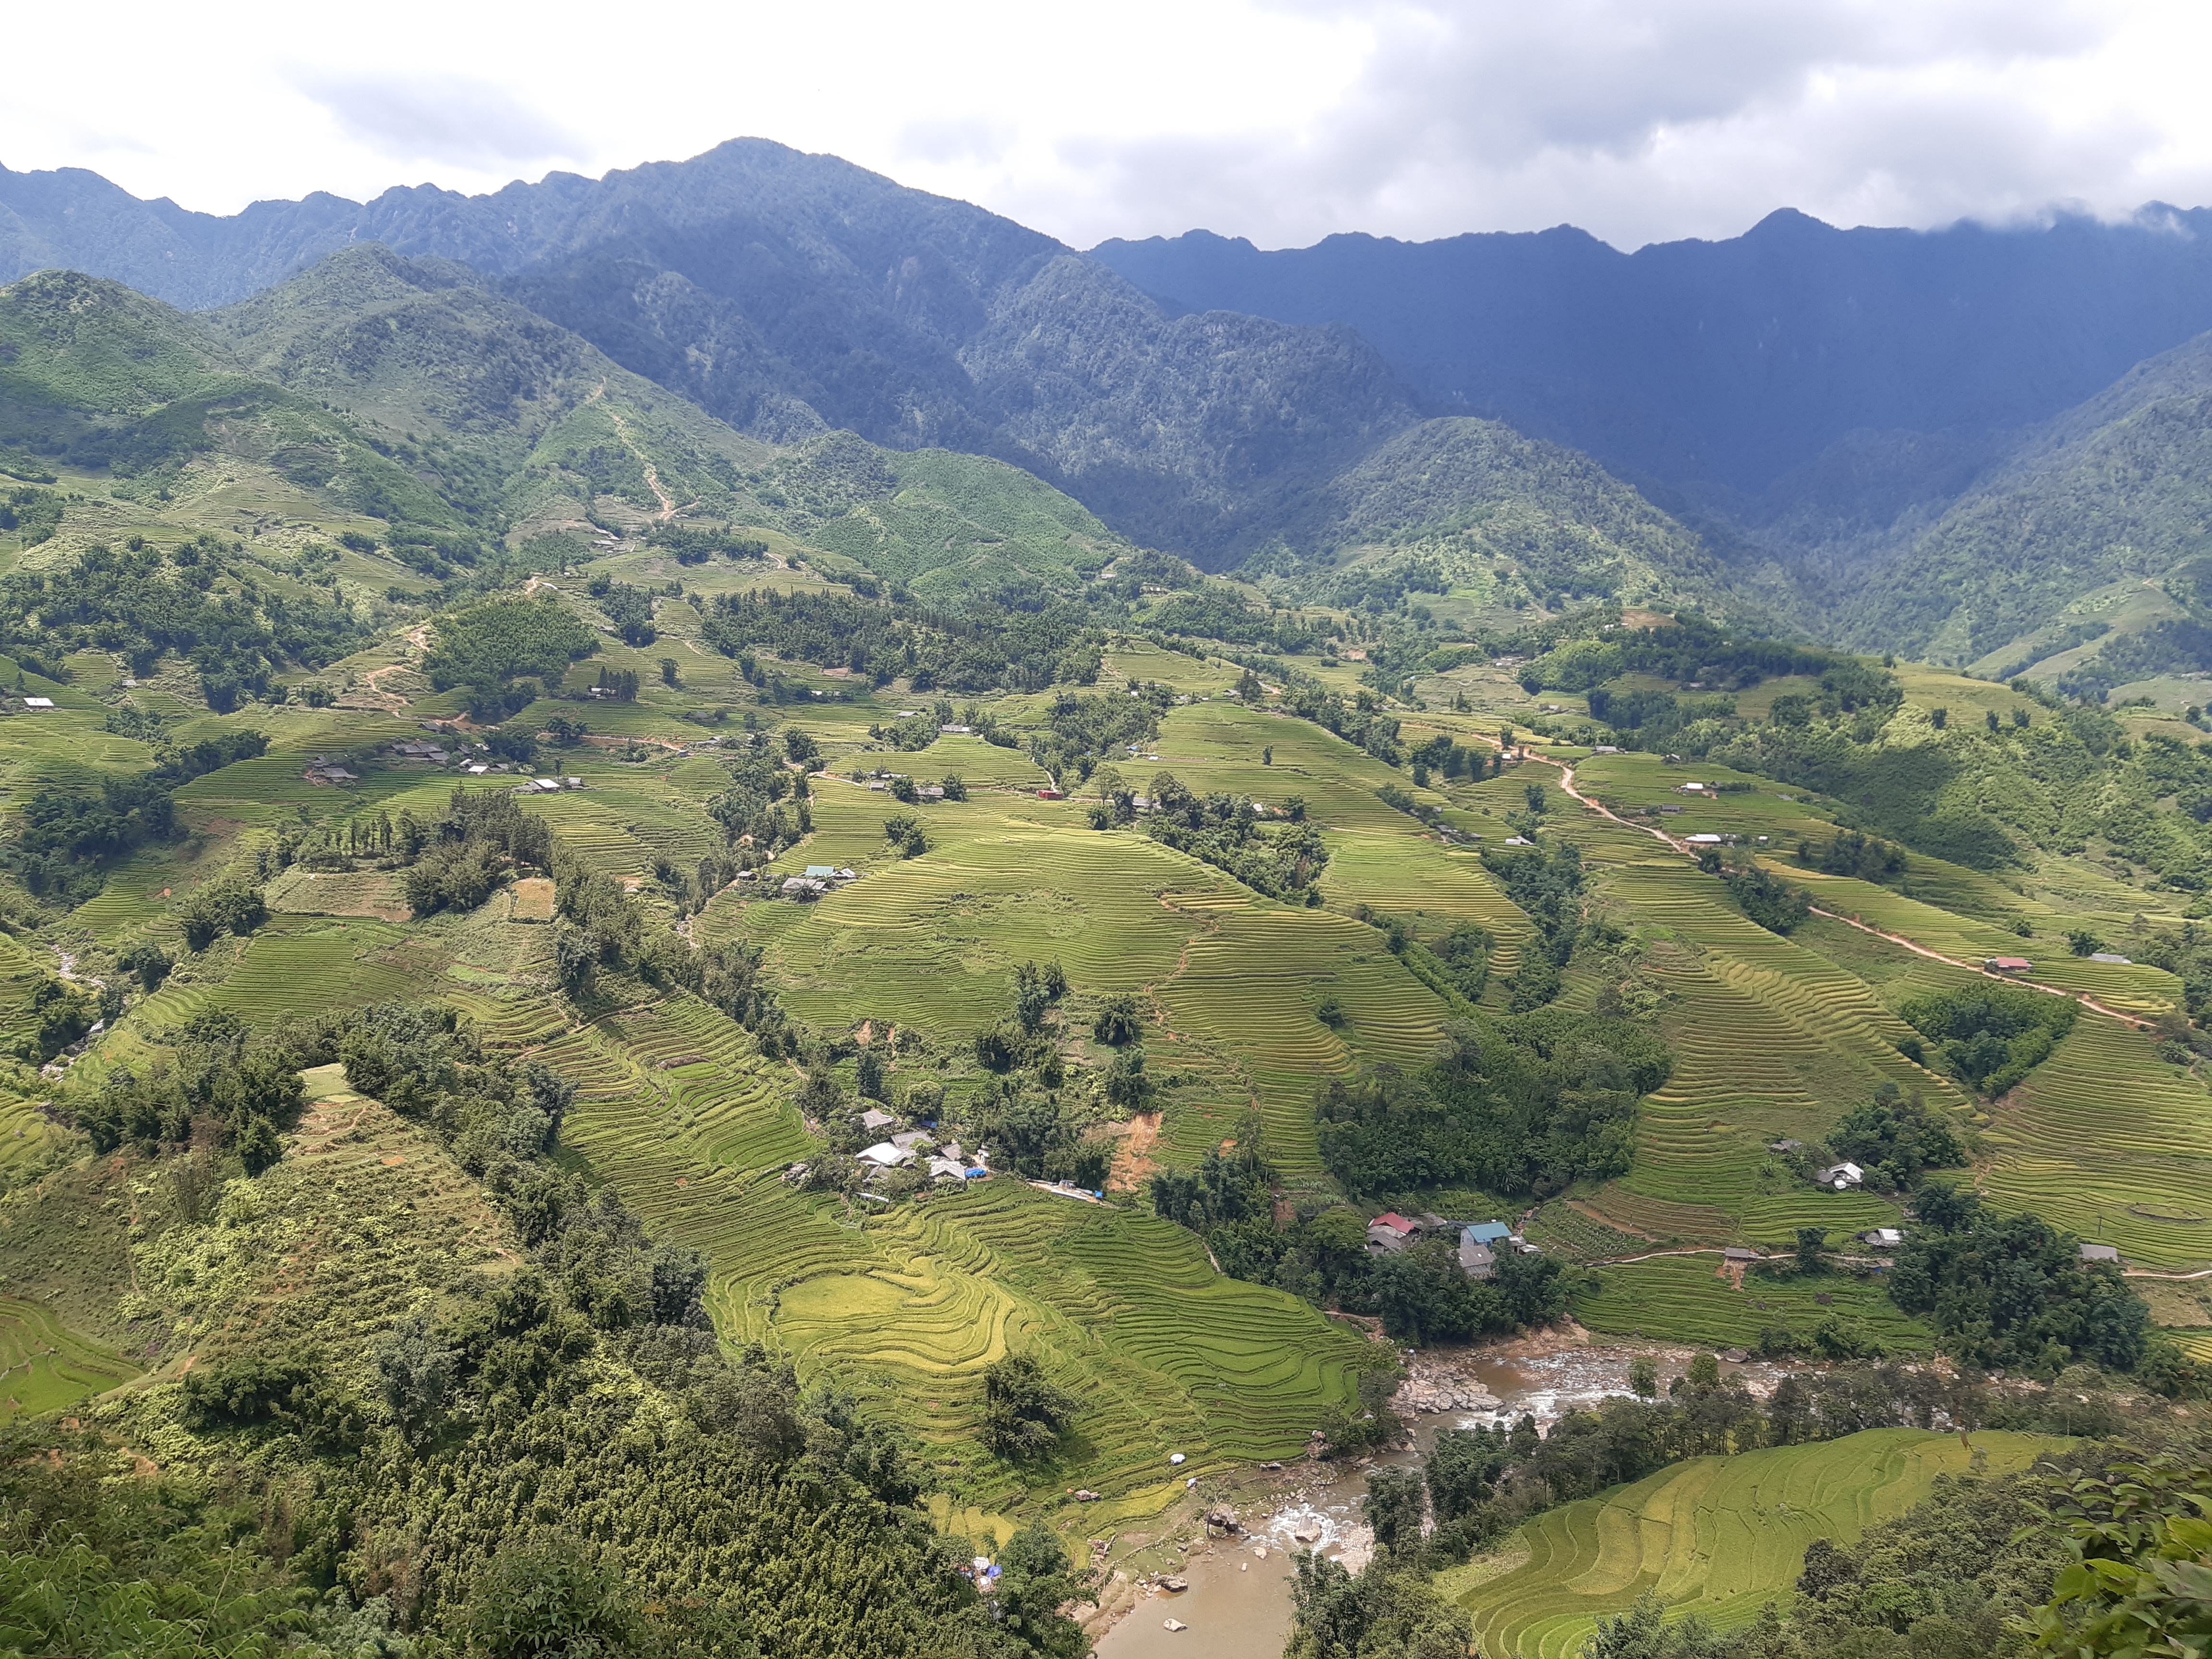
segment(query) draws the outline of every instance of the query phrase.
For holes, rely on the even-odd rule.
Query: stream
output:
[[[1249,1491],[1232,1506],[1245,1521],[1245,1535],[1194,1544],[1176,1571],[1190,1586],[1182,1592],[1139,1589],[1134,1607],[1096,1644],[1097,1659],[1155,1659],[1176,1654],[1205,1659],[1279,1659],[1290,1632],[1292,1610],[1291,1587],[1297,1553],[1308,1548],[1359,1571],[1368,1560],[1373,1540],[1360,1517],[1369,1468],[1415,1466],[1445,1428],[1506,1425],[1529,1413],[1544,1431],[1568,1412],[1587,1408],[1607,1397],[1629,1395],[1629,1367],[1646,1354],[1658,1362],[1662,1385],[1686,1369],[1693,1350],[1576,1346],[1509,1356],[1492,1351],[1443,1358],[1419,1356],[1413,1381],[1397,1405],[1412,1426],[1415,1449],[1380,1455],[1358,1467],[1297,1462],[1274,1488]],[[1412,1414],[1405,1406],[1424,1386],[1477,1403]],[[1170,1619],[1186,1628],[1168,1630]]]

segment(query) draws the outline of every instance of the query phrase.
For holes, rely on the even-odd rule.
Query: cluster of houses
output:
[[[1877,1227],[1859,1232],[1856,1237],[1859,1242],[1875,1250],[1893,1250],[1904,1244],[1908,1236],[1904,1230],[1894,1227]],[[2118,1267],[2122,1259],[2118,1248],[2106,1244],[2084,1243],[2078,1246],[2078,1260],[2085,1264],[2106,1264]]]
[[[872,791],[884,792],[889,790],[891,782],[908,775],[879,769],[873,773],[858,775],[858,780]],[[941,785],[934,784],[916,785],[915,793],[919,799],[927,801],[941,801],[945,799],[945,792]]]
[[[783,897],[800,901],[809,901],[820,898],[840,885],[860,878],[854,869],[828,865],[809,865],[802,873],[786,878],[778,889]],[[739,872],[738,880],[757,880],[757,872],[747,871]]]
[[[936,1142],[928,1127],[894,1132],[887,1139],[865,1148],[857,1155],[859,1161],[878,1173],[921,1164],[933,1180],[957,1182],[988,1179],[988,1153],[979,1147],[971,1162],[957,1139]],[[879,1109],[873,1107],[861,1115],[861,1126],[872,1133],[896,1128],[898,1118]]]
[[[1424,1237],[1457,1234],[1459,1265],[1470,1279],[1486,1279],[1494,1276],[1498,1253],[1505,1249],[1523,1255],[1539,1255],[1539,1249],[1515,1232],[1509,1224],[1498,1220],[1473,1224],[1456,1222],[1429,1212],[1410,1218],[1391,1211],[1376,1218],[1366,1226],[1366,1248],[1371,1256],[1401,1253]]]
[[[331,786],[341,785],[358,781],[358,775],[346,768],[340,760],[320,754],[310,757],[302,775],[304,779],[311,784]]]

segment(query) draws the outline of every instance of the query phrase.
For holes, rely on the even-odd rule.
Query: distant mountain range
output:
[[[1105,242],[1091,256],[1180,309],[1240,311],[1294,324],[1342,325],[1359,331],[1431,408],[1482,414],[1587,452],[1623,475],[1718,499],[1764,494],[1856,433],[1985,434],[2033,425],[2093,396],[2141,361],[2212,328],[2212,212],[2151,206],[2124,224],[2064,216],[2048,225],[1997,229],[1969,223],[1933,232],[1835,228],[1791,210],[1776,211],[1738,239],[1656,244],[1625,254],[1571,227],[1529,234],[1473,234],[1421,244],[1341,234],[1308,248],[1270,252],[1200,230],[1170,240]]]
[[[194,310],[234,302],[356,242],[380,242],[404,255],[453,259],[502,280],[509,295],[746,433],[784,442],[839,427],[892,447],[945,447],[1011,460],[1068,489],[1138,540],[1218,561],[1271,536],[1287,501],[1418,419],[1413,400],[1370,345],[1346,329],[1175,317],[1103,265],[999,216],[910,189],[835,159],[743,139],[685,162],[651,165],[593,181],[565,173],[475,198],[430,188],[394,189],[364,206],[320,195],[217,218],[136,199],[92,173],[0,173],[0,276],[57,265],[83,270]]]
[[[2061,640],[2078,666],[2087,607],[2114,583],[2159,581],[2212,544],[2203,490],[2212,354],[2189,343],[2212,328],[2212,212],[2153,207],[2118,225],[2067,216],[2036,228],[1841,231],[1784,211],[1731,241],[1663,244],[1625,255],[1574,229],[1412,244],[1351,235],[1277,253],[1204,232],[1079,252],[1006,219],[765,140],[738,140],[696,158],[587,179],[562,173],[480,197],[398,188],[364,205],[320,194],[219,218],[131,197],[93,173],[0,173],[0,279],[58,265],[110,278],[191,311],[234,306],[344,249],[377,242],[411,258],[467,265],[482,300],[545,320],[757,441],[789,446],[846,429],[894,451],[942,448],[1009,461],[1073,495],[1121,536],[1222,568],[1258,551],[1304,559],[1481,532],[1488,558],[1519,556],[1543,598],[1666,586],[1703,603],[1743,605],[1840,641],[1991,664],[2027,659]]]

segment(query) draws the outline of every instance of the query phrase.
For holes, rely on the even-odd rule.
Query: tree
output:
[[[911,813],[898,813],[885,820],[884,825],[885,838],[898,852],[902,858],[911,859],[927,852],[929,844],[926,834],[917,819]]]
[[[1106,1100],[1115,1107],[1129,1109],[1139,1109],[1151,1095],[1152,1085],[1145,1072],[1145,1056],[1141,1046],[1129,1046],[1116,1053],[1102,1084]]]
[[[256,1115],[249,1117],[237,1134],[235,1146],[249,1176],[258,1176],[282,1159],[283,1143],[276,1129],[265,1117]]]
[[[677,659],[668,657],[664,657],[659,659],[659,672],[664,684],[672,688],[677,688],[681,685]]]
[[[1041,1520],[1031,1520],[1017,1531],[1000,1555],[1000,1577],[994,1592],[1004,1628],[1042,1659],[1085,1659],[1091,1644],[1080,1627],[1059,1611],[1066,1603],[1093,1601],[1097,1574],[1073,1568],[1058,1538]]]
[[[1657,1393],[1657,1370],[1656,1363],[1650,1356],[1639,1356],[1632,1363],[1629,1377],[1631,1389],[1638,1397],[1647,1400],[1656,1399]]]
[[[2106,947],[2104,940],[2093,932],[2086,929],[2075,929],[2067,934],[2069,946],[2075,956],[2083,957],[2103,951]]]
[[[981,1439],[990,1449],[1012,1462],[1034,1456],[1054,1447],[1081,1407],[1081,1400],[1052,1383],[1033,1356],[1011,1353],[988,1368],[984,1375],[985,1397]]]
[[[886,1099],[884,1073],[881,1060],[872,1048],[864,1048],[860,1050],[857,1059],[857,1090],[861,1097],[880,1102]]]
[[[413,1441],[434,1432],[443,1418],[447,1399],[455,1386],[459,1355],[435,1334],[427,1315],[416,1313],[398,1324],[376,1351],[374,1358],[386,1410],[404,1436]]]
[[[1133,993],[1116,993],[1103,999],[1092,1023],[1092,1035],[1097,1042],[1116,1047],[1139,1040],[1142,1035],[1142,1023],[1138,1001]]]
[[[1473,1428],[1441,1431],[1424,1466],[1429,1499],[1439,1526],[1446,1525],[1488,1500],[1505,1467],[1504,1434],[1500,1429]]]
[[[1395,1552],[1419,1543],[1426,1505],[1422,1475],[1414,1469],[1377,1468],[1370,1474],[1368,1492],[1363,1503],[1363,1517],[1372,1529],[1377,1544]]]
[[[1821,1273],[1825,1265],[1824,1256],[1826,1246],[1826,1229],[1816,1226],[1805,1226],[1796,1230],[1795,1255],[1799,1272],[1809,1274]]]
[[[2212,1523],[2203,1514],[2212,1490],[2212,1468],[2201,1455],[2161,1455],[2142,1463],[2118,1465],[2095,1479],[2046,1480],[2040,1516],[2063,1529],[2073,1560],[2057,1576],[2051,1602],[2036,1614],[2037,1650],[2059,1659],[2166,1659],[2204,1653],[2212,1626]]]

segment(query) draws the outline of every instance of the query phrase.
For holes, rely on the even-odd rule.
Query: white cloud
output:
[[[393,160],[447,164],[471,170],[518,167],[579,156],[590,148],[572,133],[492,81],[449,75],[331,75],[310,67],[297,73],[296,88],[330,112],[345,137]]]
[[[525,10],[474,0],[388,0],[368,32],[351,15],[245,0],[194,9],[112,0],[95,74],[15,76],[0,109],[0,156],[10,167],[92,166],[134,191],[215,211],[322,188],[362,198],[416,178],[477,191],[560,163],[592,172],[689,155],[742,133],[836,153],[920,186],[976,201],[1078,244],[1206,227],[1281,246],[1352,228],[1413,238],[1574,222],[1622,246],[1683,235],[1729,235],[1784,204],[1839,222],[1931,223],[2035,213],[2065,202],[2118,214],[2148,198],[2212,202],[2212,106],[2196,82],[2212,32],[2202,4],[2160,0],[1153,0],[1042,8],[1030,0],[852,0],[834,10],[738,0],[672,0],[642,15],[556,0]],[[82,64],[77,21],[48,7],[11,21],[11,58]]]

